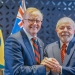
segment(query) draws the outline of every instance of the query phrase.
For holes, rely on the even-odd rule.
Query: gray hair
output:
[[[41,11],[39,9],[32,7],[28,7],[30,8],[27,8],[24,14],[23,18],[25,18],[26,14],[32,14],[34,12],[38,12],[41,17],[41,19],[43,19],[43,15]]]
[[[64,17],[59,20],[58,21],[56,25],[56,29],[59,28],[57,27],[63,23],[67,23],[65,22],[71,23],[74,27],[75,29],[75,24],[73,20],[71,18],[67,17]]]

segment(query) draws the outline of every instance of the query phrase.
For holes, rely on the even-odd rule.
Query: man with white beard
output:
[[[75,75],[75,40],[74,36],[75,32],[75,26],[74,28],[75,24],[74,22],[71,18],[67,17],[64,17],[62,18],[57,22],[56,29],[57,34],[60,40],[50,44],[46,46],[44,54],[46,58],[44,58],[44,59],[41,63],[41,64],[46,66],[47,67],[46,70],[49,71],[49,75]]]

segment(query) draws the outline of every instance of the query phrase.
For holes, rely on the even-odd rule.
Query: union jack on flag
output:
[[[26,9],[25,2],[25,0],[22,0],[21,4],[20,5],[16,19],[15,23],[14,24],[13,31],[12,29],[12,34],[13,34],[19,31],[23,26],[23,16]]]

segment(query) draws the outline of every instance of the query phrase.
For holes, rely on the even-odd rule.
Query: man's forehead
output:
[[[41,14],[37,13],[30,13],[32,14],[27,14],[26,17],[33,18],[35,18],[42,19],[42,18]]]
[[[65,26],[73,26],[73,23],[67,22],[62,22],[60,23],[59,23],[58,27]]]

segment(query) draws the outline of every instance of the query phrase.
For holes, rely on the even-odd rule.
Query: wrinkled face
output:
[[[70,23],[63,23],[57,27],[56,31],[58,36],[63,43],[67,43],[71,41],[74,35],[74,26]]]
[[[24,21],[24,26],[23,26],[28,33],[33,36],[35,36],[37,34],[41,27],[42,21],[42,19],[40,15],[38,14],[40,13],[33,13],[31,14],[27,14]]]

